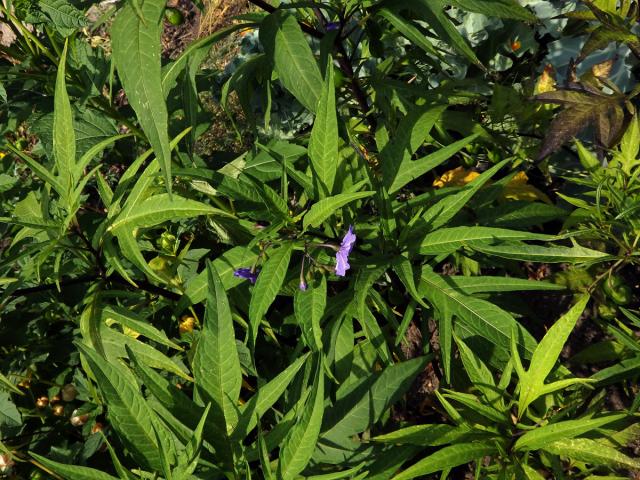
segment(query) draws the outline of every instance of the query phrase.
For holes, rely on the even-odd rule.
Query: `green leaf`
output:
[[[71,35],[74,30],[80,29],[87,25],[87,21],[82,11],[77,8],[65,0],[38,0],[37,4],[44,13],[50,18],[54,27],[62,36],[67,37]]]
[[[161,469],[161,461],[158,449],[166,446],[157,444],[156,430],[162,439],[170,439],[170,434],[163,425],[145,401],[137,385],[132,383],[129,376],[122,371],[124,367],[111,362],[101,357],[94,351],[82,344],[76,343],[77,347],[84,356],[95,378],[106,403],[109,407],[109,422],[118,433],[121,440],[137,462],[144,466],[159,470]]]
[[[238,23],[222,28],[207,36],[190,43],[188,47],[184,50],[176,60],[166,65],[162,69],[162,88],[165,98],[168,96],[178,77],[187,65],[192,57],[198,53],[203,49],[209,49],[213,44],[235,32],[246,28],[248,24]]]
[[[53,137],[53,151],[59,179],[62,187],[65,193],[62,197],[64,202],[68,202],[71,191],[75,186],[77,179],[74,175],[76,159],[76,143],[75,134],[73,126],[73,117],[69,98],[67,94],[65,80],[65,66],[67,51],[67,44],[66,41],[58,66],[55,89],[54,104]]]
[[[477,138],[478,134],[473,134],[449,145],[445,146],[426,156],[416,160],[407,159],[403,160],[393,181],[389,187],[389,193],[393,193],[400,189],[413,180],[425,174],[441,164]]]
[[[376,192],[372,191],[361,191],[363,192],[347,193],[343,193],[321,200],[313,205],[305,215],[303,221],[303,226],[305,230],[309,227],[318,227],[321,223],[332,215],[340,208],[356,200],[372,196]]]
[[[437,36],[464,56],[472,63],[485,70],[485,68],[475,54],[473,50],[461,34],[460,34],[451,20],[446,14],[446,2],[443,0],[416,0],[409,4],[409,8],[418,14],[435,32]],[[399,5],[405,6],[405,2],[399,2]]]
[[[447,446],[428,456],[392,478],[392,480],[406,480],[459,466],[483,457],[493,455],[499,453],[496,447],[486,443],[461,443],[455,445]]]
[[[532,356],[529,368],[524,377],[520,379],[520,393],[518,403],[518,413],[521,418],[528,406],[541,395],[545,380],[555,366],[563,347],[575,325],[585,308],[589,300],[589,296],[582,296],[572,308],[555,323],[547,332],[536,348]]]
[[[133,330],[149,339],[161,344],[179,350],[183,350],[180,346],[168,339],[164,331],[159,330],[139,316],[131,311],[125,308],[114,306],[106,306],[102,312],[102,320],[106,321],[110,319],[124,326]]]
[[[226,432],[229,437],[238,422],[238,403],[242,382],[242,375],[235,337],[231,312],[228,300],[220,279],[213,265],[209,261],[207,268],[209,283],[209,293],[207,299],[204,324],[193,357],[193,368],[196,385],[200,393],[206,401],[212,402],[211,417],[222,431]]]
[[[379,10],[378,14],[387,20],[397,30],[413,44],[422,49],[425,53],[437,56],[440,56],[433,44],[428,41],[423,33],[412,24],[390,10],[385,8]]]
[[[402,168],[411,164],[411,157],[424,142],[433,126],[447,107],[446,105],[425,105],[412,108],[407,115],[403,117],[396,129],[395,134],[383,148],[380,154],[381,158],[384,184],[391,192],[391,187],[396,181],[397,176],[402,174]]]
[[[497,408],[504,407],[501,397],[501,393],[497,388],[492,373],[482,361],[461,339],[454,335],[454,338],[457,345],[464,368],[471,381],[474,385],[485,397],[490,405]]]
[[[514,0],[445,0],[448,4],[469,12],[479,13],[491,17],[504,18],[532,22],[537,22],[537,17],[532,13]]]
[[[640,460],[632,458],[613,448],[591,439],[580,438],[574,439],[566,439],[553,442],[543,447],[544,450],[557,455],[593,465],[601,465],[610,467],[615,469],[619,468],[640,469]]]
[[[420,424],[402,428],[393,432],[374,437],[372,440],[378,442],[398,444],[408,444],[422,446],[439,446],[451,443],[461,443],[463,439],[473,434],[471,429],[467,425],[458,426],[454,426],[446,424]]]
[[[513,448],[517,451],[529,450],[529,451],[543,448],[552,442],[563,439],[568,439],[573,438],[610,423],[628,418],[628,414],[623,413],[619,414],[612,414],[596,418],[582,419],[562,421],[537,428],[527,432],[517,440]]]
[[[462,294],[451,290],[445,277],[435,274],[430,267],[425,266],[422,271],[420,283],[417,290],[440,310],[446,307],[457,317],[456,331],[464,341],[468,337],[475,337],[487,340],[491,345],[486,347],[491,349],[490,363],[502,367],[511,357],[511,332],[513,328],[517,328],[519,332],[519,341],[526,352],[532,353],[536,344],[535,339],[508,313],[490,302]]]
[[[316,111],[316,118],[311,133],[308,149],[308,153],[314,175],[319,185],[320,199],[332,193],[339,157],[338,152],[338,127],[336,110],[333,65],[331,57],[328,57],[326,75]]]
[[[213,214],[225,216],[230,216],[228,213],[198,201],[164,193],[152,196],[127,211],[123,210],[121,214],[113,220],[112,224],[108,228],[114,235],[118,234],[120,230],[127,229],[132,230],[135,228],[153,227],[166,221],[174,220],[202,215],[208,215]]]
[[[163,13],[166,2],[162,0],[145,0],[141,6],[144,22],[139,18],[130,2],[126,3],[116,16],[111,29],[111,42],[114,61],[129,102],[133,108],[163,170],[166,190],[170,193],[172,184],[171,169],[171,153],[168,134],[168,113],[164,98],[161,73],[161,37]]]
[[[293,244],[289,242],[283,244],[277,249],[272,252],[269,258],[265,263],[259,275],[253,290],[249,307],[249,316],[252,344],[257,338],[259,325],[262,319],[275,299],[283,284],[288,268],[293,248]]]
[[[309,283],[306,291],[297,290],[294,296],[294,309],[297,321],[301,328],[306,345],[314,352],[322,351],[322,331],[320,326],[320,322],[324,313],[327,301],[327,286],[324,274],[319,281],[313,281]]]
[[[317,363],[316,374],[310,395],[298,420],[289,432],[280,451],[278,467],[278,478],[284,480],[294,480],[304,469],[313,455],[321,428],[324,408],[324,378],[321,358]]]
[[[459,226],[461,227],[442,228],[426,235],[422,240],[419,249],[420,255],[433,255],[448,254],[453,252],[464,246],[473,248],[477,244],[484,245],[490,242],[532,240],[548,241],[554,238],[553,236],[528,232],[489,227],[469,226]]]
[[[234,287],[245,281],[241,278],[234,276],[234,272],[237,268],[250,266],[255,262],[257,255],[252,251],[242,246],[238,246],[230,249],[223,253],[212,262],[226,290]],[[188,281],[183,297],[180,301],[176,309],[177,312],[181,312],[190,304],[196,304],[204,300],[207,294],[208,286],[208,274],[206,269]]]
[[[420,357],[386,367],[382,372],[373,372],[361,380],[355,385],[346,385],[347,391],[326,411],[322,431],[322,439],[331,442],[341,442],[353,435],[363,432],[377,422],[390,406],[398,400],[409,388],[413,380],[424,368],[430,357]]]
[[[451,286],[451,288],[465,294],[470,295],[477,293],[523,291],[539,290],[546,291],[552,291],[565,290],[564,286],[548,282],[535,280],[530,280],[512,277],[492,276],[477,276],[473,277],[461,276],[447,276],[444,278]]]
[[[513,245],[490,245],[479,242],[472,245],[473,249],[486,254],[508,259],[534,262],[561,263],[577,263],[601,261],[610,256],[606,253],[578,246],[571,247],[553,246],[549,247],[534,245],[519,244]]]
[[[51,186],[59,195],[63,196],[65,190],[62,185],[55,176],[39,163],[12,145],[7,143],[6,148],[23,160],[39,178]]]
[[[42,465],[57,474],[68,480],[118,480],[118,478],[112,476],[100,470],[88,467],[61,463],[49,459],[33,452],[29,452],[29,455],[36,460]]]
[[[240,409],[240,419],[236,428],[233,434],[234,441],[243,441],[246,437],[257,424],[256,416],[261,417],[267,412],[284,392],[307,359],[309,354],[307,353],[294,361],[283,371],[266,384],[258,387],[257,391]]]
[[[3,389],[19,395],[24,395],[24,393],[15,386],[14,383],[9,380],[5,375],[0,372],[0,389]],[[2,285],[2,280],[5,280],[0,278],[0,285]]]
[[[260,38],[266,52],[272,59],[280,81],[286,89],[290,91],[302,105],[312,112],[316,112],[323,87],[323,79],[317,63],[295,16],[291,15],[284,15],[280,12],[267,16],[260,26]]]

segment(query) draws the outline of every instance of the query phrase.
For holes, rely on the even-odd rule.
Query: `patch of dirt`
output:
[[[200,26],[201,12],[192,0],[170,0],[166,5],[177,10],[183,15],[183,22],[178,25],[172,25],[166,18],[163,20],[164,26],[161,43],[162,45],[162,56],[172,60],[176,59],[190,43],[197,39]]]

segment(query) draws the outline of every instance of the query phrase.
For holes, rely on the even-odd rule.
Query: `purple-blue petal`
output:
[[[252,271],[252,269],[248,268],[239,268],[234,271],[234,276],[236,277],[243,278],[249,280],[254,285],[256,281],[258,276],[259,271]]]

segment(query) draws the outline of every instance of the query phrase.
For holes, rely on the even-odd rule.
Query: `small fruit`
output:
[[[65,384],[61,390],[61,396],[63,401],[65,402],[69,402],[73,401],[76,397],[78,392],[77,391],[77,390],[73,384]]]
[[[44,396],[40,397],[36,400],[36,407],[40,409],[46,408],[48,406],[49,402],[49,401],[48,397]]]
[[[511,44],[511,50],[514,52],[519,51],[522,46],[520,40],[515,39]]]
[[[607,304],[601,303],[603,304],[598,305],[598,314],[601,319],[606,320],[614,320],[616,317],[617,311],[616,307]]]
[[[63,416],[64,414],[64,406],[60,404],[53,405],[52,412],[54,416]]]
[[[70,420],[70,422],[73,426],[78,427],[83,425],[87,422],[89,418],[89,414],[84,414],[78,415],[78,409],[77,409],[72,412],[72,414]]]
[[[174,8],[167,8],[165,11],[165,17],[170,24],[175,26],[180,25],[184,22],[184,17],[182,13],[178,10]]]
[[[91,433],[94,434],[99,432],[103,430],[104,427],[102,423],[98,422],[96,422],[92,427],[91,429]]]

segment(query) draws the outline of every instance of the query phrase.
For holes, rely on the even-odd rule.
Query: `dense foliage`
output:
[[[147,0],[94,3],[82,0],[8,0],[0,5],[0,216],[0,477],[86,479],[387,479],[438,478],[515,479],[640,479],[640,163],[638,2],[629,0],[372,0],[171,2]],[[224,150],[206,146],[216,128],[222,131]],[[180,38],[179,48],[167,48],[168,38]],[[213,116],[211,103],[225,113]]]

